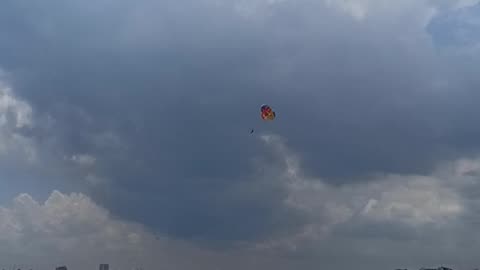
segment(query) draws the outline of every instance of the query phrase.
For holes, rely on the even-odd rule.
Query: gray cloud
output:
[[[438,14],[428,25],[427,30],[432,36],[436,44],[440,46],[452,46],[457,47],[474,46],[478,45],[479,28],[478,15],[480,4],[475,5],[452,11],[447,9],[446,12]]]
[[[406,191],[397,186],[412,176],[430,175],[441,164],[462,158],[476,158],[479,130],[475,124],[478,77],[473,70],[476,59],[462,49],[438,52],[425,28],[435,8],[447,12],[453,8],[452,2],[407,1],[386,7],[377,1],[346,1],[341,4],[330,1],[186,1],[144,1],[133,2],[124,1],[99,1],[91,5],[76,1],[23,4],[17,1],[6,1],[0,5],[0,62],[12,75],[10,81],[17,97],[31,107],[36,125],[18,132],[38,148],[42,163],[25,178],[39,177],[45,180],[33,186],[34,180],[15,182],[10,188],[12,193],[25,189],[34,194],[55,189],[84,192],[119,218],[135,221],[163,234],[204,244],[235,247],[240,243],[291,242],[292,237],[309,228],[320,234],[327,229],[327,239],[340,239],[331,249],[354,253],[357,260],[370,256],[359,251],[361,245],[375,243],[364,239],[381,238],[378,246],[404,246],[424,234],[425,228],[418,229],[418,214],[437,220],[454,214],[427,206],[445,194],[447,207],[450,203],[462,209],[462,222],[477,222],[475,188],[458,191],[437,179],[428,187],[438,192],[423,200],[417,192],[409,198],[418,204],[399,197]],[[309,191],[294,191],[283,182],[284,157],[267,146],[256,136],[264,133],[279,134],[300,158]],[[373,193],[388,190],[398,199],[379,198],[377,217],[383,217],[396,202],[405,206],[390,219],[356,218]],[[257,110],[262,103],[269,103],[277,110],[278,120],[267,124],[260,121]],[[300,201],[308,210],[286,203],[293,196],[312,201]],[[314,243],[315,254],[330,254],[329,247]],[[377,174],[400,175],[397,179],[380,179]],[[350,239],[355,243],[350,251],[343,248]],[[361,207],[348,196],[353,196],[362,202]],[[351,227],[343,223],[352,219],[356,221]],[[248,133],[251,127],[257,131],[253,137]],[[356,191],[341,191],[345,186]],[[412,207],[426,210],[415,213]],[[345,261],[339,256],[338,267]]]
[[[474,253],[477,235],[471,214],[478,212],[478,205],[472,202],[477,200],[473,194],[478,190],[478,159],[463,159],[439,165],[430,175],[378,175],[371,178],[369,183],[351,183],[340,186],[331,185],[322,179],[311,179],[306,176],[298,159],[284,144],[273,138],[269,138],[272,147],[278,150],[278,157],[282,157],[287,163],[276,179],[288,189],[288,195],[284,203],[305,214],[308,221],[297,232],[277,236],[267,241],[262,241],[255,246],[259,251],[285,255],[304,261],[308,261],[315,258],[335,269],[342,269],[352,267],[380,269],[401,267],[416,268],[420,266],[441,264],[463,269],[474,267],[476,263]]]

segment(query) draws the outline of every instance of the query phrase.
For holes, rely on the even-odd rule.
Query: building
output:
[[[100,264],[99,266],[99,270],[109,270],[109,264]]]
[[[451,269],[446,267],[440,266],[442,267],[434,268],[422,268],[419,270],[453,270]]]

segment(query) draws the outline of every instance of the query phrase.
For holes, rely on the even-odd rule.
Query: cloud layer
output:
[[[278,207],[284,207],[302,217],[305,222],[296,226],[289,231],[277,232],[268,239],[239,243],[235,249],[213,251],[204,248],[202,244],[194,244],[154,233],[144,226],[116,218],[83,194],[73,193],[69,195],[54,191],[44,203],[37,202],[29,194],[21,194],[14,199],[13,203],[0,209],[0,230],[2,237],[4,260],[18,260],[30,265],[51,268],[55,264],[70,264],[76,269],[92,268],[99,262],[108,261],[117,269],[125,269],[136,266],[153,267],[157,265],[173,267],[177,269],[189,269],[193,266],[201,268],[228,266],[243,267],[293,269],[292,267],[316,268],[320,263],[336,269],[343,269],[356,263],[358,269],[382,269],[396,267],[414,268],[420,265],[444,264],[464,268],[474,265],[479,235],[475,230],[478,218],[472,214],[478,212],[477,182],[480,166],[480,160],[460,160],[442,165],[430,175],[379,175],[366,184],[353,183],[338,187],[330,185],[321,179],[308,179],[303,173],[301,163],[297,156],[289,150],[279,136],[264,136],[263,138],[278,161],[276,166],[263,166],[258,178],[285,192],[286,196]],[[189,263],[184,260],[185,256],[189,258]],[[238,226],[244,226],[247,221]],[[47,259],[54,257],[58,260]]]
[[[469,267],[475,263],[475,226],[478,222],[477,179],[480,129],[475,125],[478,108],[478,65],[476,23],[478,4],[474,1],[404,1],[387,5],[382,1],[265,1],[261,0],[197,1],[98,1],[90,5],[78,0],[23,3],[9,0],[0,4],[0,65],[3,69],[0,87],[0,117],[1,203],[6,205],[15,196],[14,205],[3,209],[5,237],[17,257],[40,250],[71,250],[64,255],[74,264],[82,266],[93,251],[108,254],[120,264],[130,262],[126,254],[134,254],[127,235],[137,234],[142,239],[156,233],[169,240],[163,244],[171,256],[187,252],[190,259],[213,254],[198,265],[212,266],[218,260],[229,266],[267,256],[264,267],[313,267],[321,262],[333,269],[344,269],[353,265],[373,269],[443,263]],[[262,123],[258,116],[259,106],[266,102],[275,108],[278,117],[273,123]],[[139,253],[150,263],[159,262],[144,242]],[[108,245],[94,249],[100,240]],[[119,234],[108,235],[109,226]],[[31,198],[45,199],[44,205]],[[46,256],[39,251],[37,261]]]

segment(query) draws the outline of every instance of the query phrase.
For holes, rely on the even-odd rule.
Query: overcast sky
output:
[[[73,270],[93,269],[106,262],[116,269],[220,269],[344,269],[377,270],[447,266],[457,269],[479,268],[480,232],[480,90],[480,5],[474,0],[343,0],[133,0],[63,0],[37,1],[3,0],[0,4],[0,268],[16,264],[45,269],[64,264]],[[258,108],[266,102],[278,113],[274,122],[261,122]]]

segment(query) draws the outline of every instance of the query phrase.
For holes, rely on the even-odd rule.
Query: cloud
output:
[[[474,264],[474,259],[468,256],[475,245],[472,239],[479,236],[475,231],[475,225],[469,222],[471,213],[478,212],[478,207],[469,200],[478,201],[470,191],[479,190],[478,180],[479,159],[461,159],[441,164],[433,171],[427,175],[409,175],[387,174],[372,176],[369,182],[348,183],[341,186],[331,186],[325,179],[309,177],[305,175],[298,155],[289,150],[286,141],[275,135],[268,135],[263,138],[283,165],[276,167],[278,175],[274,179],[288,190],[283,203],[306,216],[307,222],[297,228],[297,232],[274,236],[268,240],[257,242],[252,248],[259,251],[299,256],[305,260],[315,256],[332,267],[337,268],[349,267],[348,263],[329,258],[327,254],[350,257],[349,261],[355,261],[361,269],[371,267],[378,269],[396,267],[407,264],[410,268],[443,263],[463,267]],[[458,253],[451,250],[462,245],[462,251]],[[435,251],[429,251],[431,246],[436,246]],[[376,261],[370,267],[369,261]],[[458,255],[464,251],[466,255]]]
[[[47,195],[50,189],[64,187],[68,189],[81,190],[76,180],[84,178],[89,174],[88,180],[97,184],[104,181],[93,180],[93,166],[97,158],[86,154],[74,154],[67,161],[62,158],[65,152],[59,152],[52,146],[56,145],[56,137],[47,135],[55,125],[55,120],[51,115],[35,111],[31,103],[19,96],[14,86],[14,76],[10,73],[2,72],[0,78],[0,148],[1,174],[2,180],[0,184],[3,196],[8,196],[23,191],[31,191],[38,196]],[[72,180],[65,180],[66,176]]]
[[[77,194],[73,193],[69,195],[54,191],[44,203],[37,202],[29,194],[21,194],[16,197],[11,207],[4,207],[0,208],[1,219],[0,224],[0,229],[2,237],[2,262],[20,263],[21,261],[15,262],[12,258],[28,260],[32,263],[40,263],[40,265],[59,263],[69,263],[75,257],[87,262],[87,257],[91,256],[92,260],[98,260],[103,256],[109,257],[118,252],[126,256],[135,250],[138,241],[133,241],[138,234],[146,234],[138,226],[113,219],[106,210],[98,206],[83,194]],[[48,261],[42,258],[64,258],[63,260],[55,259]]]
[[[115,218],[105,209],[99,206],[88,197],[80,193],[65,194],[58,191],[53,191],[45,202],[41,203],[37,201],[28,194],[21,194],[16,197],[11,205],[0,207],[0,238],[2,242],[0,257],[3,266],[20,265],[34,268],[49,268],[61,265],[67,265],[69,269],[82,269],[98,267],[98,263],[109,263],[114,269],[133,269],[137,267],[153,268],[158,267],[168,267],[178,269],[190,269],[194,266],[200,269],[231,266],[233,270],[253,265],[257,267],[274,266],[278,264],[267,256],[263,258],[251,253],[235,251],[220,252],[202,249],[193,245],[163,236],[156,235],[139,224],[125,221]],[[284,267],[290,263],[283,265],[278,265],[278,269],[289,269]]]
[[[443,14],[473,3],[469,1],[404,1],[392,4],[381,1],[172,1],[99,1],[91,5],[74,0],[31,4],[27,7],[15,0],[0,4],[0,36],[2,65],[11,75],[0,108],[7,122],[0,128],[6,151],[0,191],[10,196],[25,192],[36,198],[48,197],[53,189],[85,194],[118,219],[138,224],[176,241],[184,240],[205,249],[228,249],[230,264],[237,261],[232,254],[247,247],[273,254],[273,261],[280,262],[276,247],[307,268],[318,263],[313,253],[334,268],[345,269],[347,262],[365,262],[366,258],[379,260],[377,265],[363,264],[366,268],[395,267],[406,258],[398,252],[404,248],[418,265],[444,258],[472,260],[467,249],[447,255],[454,243],[468,247],[468,236],[478,219],[475,181],[480,131],[475,123],[478,112],[478,58],[461,56],[458,49],[443,51],[435,47],[425,27],[434,15]],[[277,120],[266,124],[258,118],[258,109],[263,102],[272,105],[278,114]],[[445,245],[441,255],[428,252],[432,244]],[[33,151],[36,163],[19,162]],[[132,233],[130,240],[144,239]],[[65,247],[76,244],[65,240]],[[435,240],[440,234],[444,240]]]
[[[74,155],[69,159],[73,162],[81,166],[90,166],[94,164],[96,160],[95,157],[91,156],[87,154],[80,154],[78,155]]]
[[[478,1],[469,5],[465,5],[460,8],[452,10],[447,10],[438,14],[432,20],[429,24],[427,30],[431,35],[436,45],[441,48],[455,46],[453,47],[467,48],[478,47],[479,41],[480,25],[478,17],[479,15],[480,5]]]
[[[239,268],[252,259],[268,267],[293,267],[300,262],[308,270],[319,263],[316,256],[324,263],[335,268],[347,267],[346,263],[324,258],[332,252],[349,256],[351,262],[362,263],[368,260],[378,260],[376,265],[362,264],[365,269],[381,269],[385,267],[394,267],[408,261],[412,267],[434,264],[440,260],[456,265],[472,263],[471,258],[450,253],[454,243],[468,249],[474,247],[467,243],[474,235],[466,235],[458,228],[477,208],[472,208],[476,199],[465,191],[479,190],[475,180],[479,172],[480,162],[475,159],[462,159],[444,164],[429,175],[379,175],[367,183],[352,183],[341,186],[333,186],[323,179],[312,179],[304,174],[300,157],[289,149],[287,141],[278,136],[264,135],[262,139],[271,154],[269,164],[257,163],[260,178],[269,189],[284,190],[286,194],[280,206],[291,210],[282,222],[297,215],[305,217],[305,223],[296,224],[287,231],[278,231],[278,223],[269,240],[253,240],[225,253],[213,251],[163,236],[157,236],[141,225],[116,219],[105,209],[100,207],[85,195],[74,193],[69,195],[54,191],[44,203],[37,202],[29,194],[22,194],[16,197],[12,206],[1,208],[0,231],[3,238],[6,261],[28,261],[30,265],[46,265],[45,258],[60,254],[62,259],[48,263],[71,264],[75,267],[94,267],[97,261],[108,261],[115,265],[147,264],[151,267],[166,264],[185,270],[192,265],[182,263],[178,253],[193,259],[197,266],[209,267],[221,261],[228,265],[234,262]],[[435,252],[422,252],[422,259],[415,254],[432,246],[436,246]],[[411,243],[416,238],[423,239],[421,243]],[[400,251],[407,248],[411,250],[411,245],[417,246],[409,252]],[[280,257],[294,256],[285,262]],[[245,191],[253,192],[247,184]],[[157,252],[160,248],[163,252],[161,256]],[[468,231],[475,232],[473,225]],[[201,260],[204,255],[210,259]],[[445,233],[451,236],[442,238]]]
[[[6,74],[1,74],[0,89],[0,154],[3,159],[16,157],[23,160],[33,162],[36,158],[36,151],[35,146],[31,139],[22,134],[22,129],[30,128],[33,126],[32,109],[28,103],[15,96],[12,89],[6,82]]]
[[[65,194],[54,190],[44,203],[39,203],[27,194],[21,194],[16,197],[10,207],[0,207],[0,229],[2,237],[2,262],[38,264],[42,266],[57,264],[67,264],[73,269],[81,269],[85,267],[96,267],[98,263],[103,262],[111,263],[113,267],[119,267],[123,269],[142,266],[150,260],[163,265],[168,265],[168,261],[175,262],[179,257],[167,257],[169,252],[163,249],[175,250],[177,248],[187,252],[195,251],[194,247],[172,241],[160,236],[153,234],[140,225],[116,219],[105,209],[97,205],[88,197],[80,193]]]

